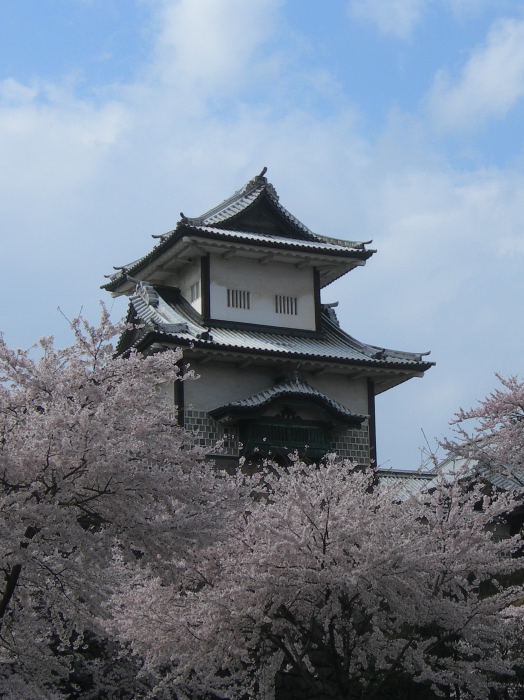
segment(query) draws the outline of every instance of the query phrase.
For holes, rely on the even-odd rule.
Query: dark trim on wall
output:
[[[277,334],[288,336],[310,338],[323,338],[324,334],[316,330],[312,330],[296,328],[291,328],[283,326],[275,326],[217,319],[207,319],[206,326],[210,326],[211,333],[213,328],[224,328],[228,329],[249,331],[268,334]]]
[[[320,291],[321,287],[320,280],[320,273],[316,266],[313,270],[313,283],[314,293],[315,315],[315,327],[317,332],[321,330],[322,324],[322,319],[321,314],[322,312]]]
[[[368,407],[369,421],[369,434],[370,458],[377,467],[377,456],[376,433],[375,399],[375,389],[373,380],[368,377],[367,382]]]
[[[202,316],[206,319],[211,318],[210,289],[210,256],[209,253],[201,257],[201,278],[202,310]]]
[[[180,427],[184,427],[185,421],[185,405],[184,386],[184,382],[180,380],[175,380],[174,385],[174,403],[177,410],[176,418]],[[178,376],[181,377],[184,373],[184,365],[182,359],[176,363],[179,370]]]

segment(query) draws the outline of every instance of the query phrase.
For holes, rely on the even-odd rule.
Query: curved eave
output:
[[[250,238],[246,241],[246,232],[237,232],[214,227],[196,226],[181,224],[148,254],[128,267],[122,266],[120,273],[100,288],[114,292],[127,282],[127,275],[135,277],[185,237],[192,239],[197,243],[199,239],[241,246],[249,245],[250,249],[259,248],[285,251],[289,253],[307,254],[337,261],[355,261],[357,265],[362,265],[376,252],[374,249],[344,248],[337,243],[324,242],[313,240],[301,240],[293,238],[285,241],[283,236],[275,240],[260,234],[252,233]],[[341,270],[337,277],[342,276],[348,270]]]
[[[152,262],[159,257],[171,247],[181,237],[178,227],[165,235],[166,237],[161,239],[161,242],[154,246],[150,252],[130,265],[119,267],[123,271],[119,274],[115,273],[115,277],[105,284],[100,288],[112,292],[116,291],[121,285],[127,281],[127,275],[134,276],[145,268]]]
[[[331,419],[334,424],[349,426],[360,426],[370,416],[351,413],[347,411],[338,409],[320,396],[308,393],[304,394],[299,391],[286,390],[279,392],[255,405],[248,406],[229,404],[209,411],[209,415],[219,422],[239,421],[243,419],[252,419],[259,416],[272,405],[281,401],[298,402],[309,405],[314,404],[320,407]]]
[[[352,258],[365,261],[375,253],[375,249],[356,248],[349,246],[342,246],[339,242],[321,241],[314,239],[301,239],[275,235],[278,240],[272,240],[263,233],[245,231],[236,231],[225,228],[200,226],[188,226],[182,225],[180,229],[185,235],[220,241],[225,240],[236,243],[246,244],[246,234],[252,236],[249,240],[249,245],[253,246],[314,253],[321,255],[345,258]]]
[[[434,366],[435,362],[423,362],[415,364],[408,362],[390,362],[372,359],[357,358],[351,359],[333,355],[329,356],[288,351],[280,349],[276,350],[251,348],[239,345],[231,345],[225,346],[217,344],[210,340],[197,339],[191,336],[186,336],[170,334],[160,330],[154,330],[144,334],[132,347],[140,351],[146,351],[153,343],[161,343],[197,349],[203,349],[220,353],[231,353],[264,357],[276,357],[287,360],[301,360],[350,366],[390,370],[407,371],[414,376],[421,374]]]

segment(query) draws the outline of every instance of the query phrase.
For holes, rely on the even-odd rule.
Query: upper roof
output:
[[[375,384],[376,393],[386,390],[414,376],[419,376],[434,364],[426,360],[423,353],[414,353],[387,349],[362,343],[343,331],[339,326],[333,308],[323,307],[321,315],[321,326],[319,331],[304,331],[284,329],[221,321],[209,321],[206,326],[203,319],[183,297],[177,289],[155,286],[135,280],[135,290],[130,299],[130,305],[127,319],[129,323],[142,326],[123,333],[117,350],[122,353],[133,347],[142,351],[158,342],[171,345],[191,348],[194,353],[201,349],[208,353],[212,351],[223,356],[233,353],[314,363],[321,363],[323,367],[329,362],[361,369],[364,376],[380,370],[381,378]]]
[[[256,246],[260,251],[260,257],[266,256],[268,250],[295,261],[307,257],[323,266],[321,284],[325,286],[357,265],[362,265],[375,251],[365,247],[372,241],[364,242],[331,238],[314,233],[282,206],[274,187],[266,180],[265,169],[230,197],[201,216],[190,218],[181,213],[181,217],[175,229],[160,236],[153,236],[160,241],[148,254],[133,262],[115,268],[117,272],[109,276],[109,282],[102,286],[111,292],[126,293],[132,291],[126,275],[162,284],[159,270],[172,266],[174,270],[193,250],[222,252],[234,245],[236,254],[241,255]]]
[[[264,168],[260,174],[256,176],[231,196],[215,207],[199,217],[192,218],[186,217],[181,212],[182,222],[197,227],[208,227],[219,226],[223,228],[225,223],[239,222],[239,215],[252,207],[254,203],[264,197],[285,220],[290,226],[285,232],[287,237],[301,240],[310,241],[320,244],[336,245],[345,249],[355,249],[362,250],[372,241],[364,242],[350,241],[343,239],[334,239],[314,233],[294,216],[280,203],[278,195],[273,185],[268,182],[265,174],[268,168]],[[258,220],[263,227],[264,223],[272,224],[271,220],[266,222]],[[371,253],[376,251],[367,251]]]

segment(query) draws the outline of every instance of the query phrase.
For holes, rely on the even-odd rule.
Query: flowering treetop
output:
[[[29,677],[42,693],[67,673],[69,658],[64,649],[82,644],[84,630],[97,631],[96,617],[102,612],[101,604],[118,583],[113,562],[116,556],[130,566],[146,568],[168,582],[174,580],[172,563],[218,536],[223,505],[233,493],[211,468],[202,463],[203,454],[189,447],[190,439],[174,421],[173,408],[166,399],[164,387],[180,379],[177,364],[179,353],[171,351],[147,357],[132,353],[126,358],[115,357],[111,339],[120,329],[111,324],[104,308],[101,324],[97,328],[78,318],[71,323],[76,341],[70,348],[55,349],[52,338],[43,338],[33,351],[11,350],[0,340],[0,509],[2,518],[0,600],[0,688]]]
[[[247,512],[228,520],[228,538],[200,552],[199,560],[186,566],[181,580],[167,586],[158,576],[144,576],[112,601],[113,627],[145,660],[152,673],[162,669],[163,682],[181,698],[209,696],[239,700],[244,696],[270,700],[276,690],[302,688],[301,698],[378,698],[382,692],[408,680],[431,692],[455,686],[468,698],[487,698],[492,685],[511,676],[514,661],[507,651],[522,632],[521,614],[510,604],[522,594],[513,587],[499,585],[521,565],[509,556],[522,545],[521,536],[499,539],[496,529],[514,503],[510,494],[487,496],[481,484],[461,479],[440,481],[430,493],[422,493],[401,502],[395,489],[377,485],[373,471],[360,472],[352,465],[331,460],[317,467],[297,462],[285,469],[274,465],[262,477],[258,496]]]
[[[502,387],[496,389],[475,407],[469,410],[460,409],[453,422],[457,435],[456,440],[446,442],[444,446],[454,454],[476,463],[480,472],[492,480],[498,476],[500,481],[494,482],[504,488],[513,488],[521,491],[524,487],[524,383],[515,376],[505,378],[497,374]]]

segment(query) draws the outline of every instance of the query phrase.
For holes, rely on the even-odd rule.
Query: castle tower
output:
[[[365,465],[376,458],[374,396],[413,377],[420,376],[433,365],[423,355],[380,348],[357,341],[340,328],[333,305],[321,303],[320,290],[356,267],[363,266],[375,251],[367,248],[366,243],[329,238],[312,232],[281,205],[274,187],[265,179],[265,170],[232,196],[200,217],[190,218],[183,215],[174,230],[158,237],[158,244],[144,257],[117,270],[103,287],[117,296],[124,294],[131,298],[127,321],[142,327],[123,333],[118,347],[121,353],[133,347],[145,353],[175,346],[183,349],[183,362],[201,376],[198,381],[177,382],[172,392],[179,420],[189,430],[198,431],[197,441],[212,452],[217,441],[223,441],[223,451],[214,458],[228,464],[243,455],[250,459],[272,455],[285,455],[295,450],[316,461],[329,450]]]

